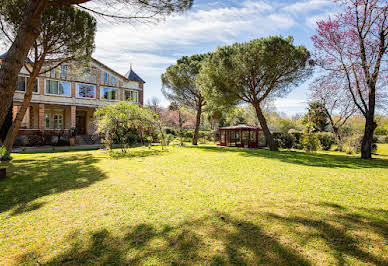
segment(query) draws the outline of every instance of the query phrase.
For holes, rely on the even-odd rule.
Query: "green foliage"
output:
[[[343,151],[344,151],[349,154],[353,154],[360,153],[361,149],[361,144],[363,136],[362,134],[355,134],[347,138],[343,147]],[[377,149],[377,144],[378,140],[377,137],[373,137],[372,148],[372,153],[376,153]]]
[[[42,21],[40,27],[40,33],[35,44],[40,54],[35,55],[35,51],[30,53],[30,57],[37,61],[36,56],[44,56],[51,60],[60,58],[59,62],[71,60],[82,60],[89,59],[94,49],[94,44],[96,29],[96,20],[87,12],[76,8],[72,6],[50,6],[46,7],[42,15]],[[7,3],[0,9],[0,13],[3,15],[2,19],[7,23],[10,36],[16,36],[20,25],[21,25],[26,6],[28,1],[20,0],[14,0],[13,4]],[[43,54],[43,49],[47,49],[46,54]]]
[[[297,144],[297,139],[294,135],[294,134],[277,132],[272,134],[275,140],[277,143],[278,147],[288,149],[295,148]]]
[[[10,155],[10,151],[7,150],[4,146],[0,146],[0,161],[8,161],[12,159]]]
[[[335,143],[335,138],[333,134],[328,132],[319,132],[321,133],[317,133],[317,135],[319,139],[322,146],[322,149],[326,151],[330,150],[330,149]]]
[[[328,120],[328,116],[326,112],[325,111],[325,105],[319,102],[313,102],[309,104],[308,111],[303,120],[304,123],[311,128],[312,132],[322,132],[327,130],[327,126],[329,125]]]
[[[380,126],[376,127],[376,128],[374,132],[375,135],[388,135],[388,128],[387,128],[383,126]]]
[[[212,55],[206,59],[200,73],[198,81],[201,90],[209,101],[213,101],[222,106],[234,105],[240,102],[246,102],[253,103],[255,100],[260,102],[267,98],[281,97],[289,92],[290,88],[303,80],[310,75],[311,70],[307,65],[307,61],[309,57],[309,53],[304,46],[294,46],[292,37],[286,38],[276,36],[271,37],[256,39],[246,43],[236,43],[231,46],[218,47]]]
[[[303,133],[300,140],[300,143],[303,149],[307,152],[315,152],[319,150],[321,148],[321,144],[317,135],[318,134],[312,133]]]
[[[358,134],[354,134],[354,135],[346,139],[346,141],[343,147],[343,149],[346,153],[351,154],[355,154],[360,152],[361,145],[362,135]]]
[[[169,100],[173,101],[175,105],[192,107],[195,111],[200,103],[202,105],[203,98],[197,86],[196,81],[197,76],[199,73],[201,68],[202,62],[209,54],[202,54],[200,55],[194,55],[190,57],[185,56],[177,60],[177,63],[168,67],[165,73],[161,75],[162,85],[162,92]]]
[[[131,144],[135,142],[134,132],[145,133],[151,131],[155,122],[153,113],[147,108],[143,108],[133,103],[121,101],[115,104],[111,104],[100,106],[96,111],[94,115],[95,117],[95,123],[97,127],[97,133],[100,133],[104,135],[104,142],[111,148],[114,140],[121,144]]]

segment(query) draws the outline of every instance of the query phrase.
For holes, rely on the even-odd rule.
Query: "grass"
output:
[[[3,164],[7,167],[8,177],[0,182],[0,264],[86,264],[248,264],[299,265],[322,264],[358,264],[383,265],[388,263],[388,144],[380,146],[376,159],[365,161],[353,156],[332,152],[306,154],[302,152],[235,149],[202,146],[198,147],[170,147],[164,152],[159,148],[135,148],[126,156],[117,155],[109,156],[103,151],[60,152],[33,154],[14,154],[14,160]]]

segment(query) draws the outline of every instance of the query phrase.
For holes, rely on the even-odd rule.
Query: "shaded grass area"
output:
[[[379,157],[369,160],[364,160],[358,157],[359,155],[350,156],[343,153],[335,152],[307,153],[299,150],[289,151],[273,152],[263,149],[244,149],[234,148],[218,147],[204,146],[199,148],[207,151],[229,153],[238,153],[239,155],[248,157],[253,156],[277,160],[288,163],[297,164],[308,166],[316,167],[339,168],[349,168],[353,169],[362,168],[388,168],[387,160],[380,156],[386,156],[382,152]],[[188,147],[191,148],[198,149],[198,147],[190,146]]]
[[[58,265],[98,264],[111,265],[158,264],[173,265],[212,264],[216,265],[231,264],[242,265],[263,264],[286,265],[335,264],[358,264],[387,265],[388,213],[388,160],[382,154],[376,159],[365,161],[352,156],[329,152],[314,154],[284,151],[275,153],[263,150],[231,149],[201,146],[184,148],[170,147],[166,152],[159,148],[131,148],[128,153],[111,156],[102,151],[31,154],[16,154],[14,160],[4,164],[8,169],[9,177],[0,181],[0,264],[39,264]]]

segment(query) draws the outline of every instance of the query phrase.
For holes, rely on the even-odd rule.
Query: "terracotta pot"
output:
[[[74,146],[76,143],[76,138],[74,137],[73,137],[69,138],[69,140],[70,146]]]

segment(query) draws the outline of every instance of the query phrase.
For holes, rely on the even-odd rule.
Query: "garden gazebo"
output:
[[[219,128],[219,136],[220,146],[237,147],[246,147],[252,148],[263,147],[266,145],[265,138],[263,132],[261,128],[256,126],[242,124],[240,125],[232,126]]]

